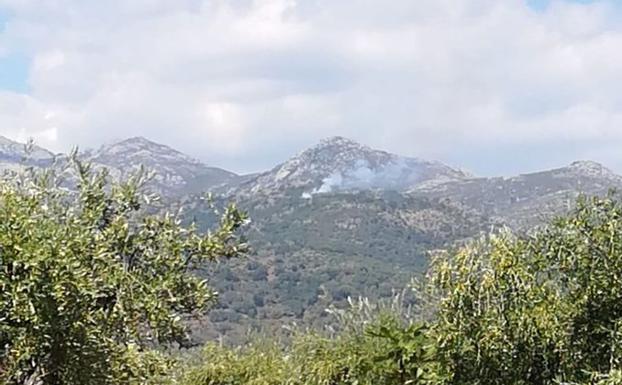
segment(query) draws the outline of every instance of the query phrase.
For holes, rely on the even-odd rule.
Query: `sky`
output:
[[[580,159],[591,159],[622,173],[622,1],[616,0],[233,0],[0,0],[0,135],[22,141],[31,137],[52,151],[66,151],[73,146],[94,147],[131,136],[142,136],[168,145],[213,165],[239,172],[266,170],[325,137],[342,135],[379,149],[404,155],[437,160],[483,175],[509,175],[561,166]]]

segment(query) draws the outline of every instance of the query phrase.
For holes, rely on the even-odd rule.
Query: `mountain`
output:
[[[403,157],[372,149],[343,138],[337,137],[325,140],[295,156],[282,164],[231,189],[226,199],[236,201],[253,219],[247,235],[254,252],[246,259],[208,267],[204,273],[221,294],[219,305],[199,331],[210,337],[224,336],[238,343],[246,327],[268,327],[296,322],[311,326],[327,323],[323,310],[330,304],[341,307],[349,296],[389,297],[393,289],[404,287],[412,277],[424,273],[432,251],[449,248],[506,225],[523,232],[569,209],[579,194],[605,194],[608,189],[622,186],[622,178],[599,164],[582,160],[561,168],[507,178],[488,178],[476,177],[436,162]],[[191,198],[183,202],[190,219],[196,220],[207,228],[214,220],[204,202]]]
[[[32,165],[43,166],[50,165],[55,157],[53,153],[38,146],[34,145],[27,150],[26,145],[9,139],[0,135],[0,170],[13,169],[19,169],[21,165]]]
[[[167,146],[153,142],[141,137],[132,138],[106,145],[95,151],[90,152],[87,159],[95,164],[109,168],[114,176],[122,176],[134,171],[142,164],[146,169],[156,172],[150,186],[158,192],[166,196],[194,193],[210,190],[224,184],[231,183],[239,177],[235,174],[219,168],[209,167],[197,160]]]
[[[246,180],[250,176],[240,176],[220,168],[210,167],[168,146],[157,143],[141,137],[134,137],[103,146],[96,150],[87,150],[81,153],[81,158],[91,163],[97,168],[107,167],[113,177],[123,177],[135,171],[142,165],[149,171],[153,172],[154,176],[148,187],[152,191],[169,198],[215,190],[223,186],[234,186],[238,183]],[[58,160],[61,167],[67,159],[67,154],[60,154],[56,156],[50,151],[35,145],[26,151],[26,145],[0,136],[0,170],[20,170],[24,165],[44,167],[51,166],[56,158]]]
[[[410,194],[432,198],[443,198],[452,200],[475,210],[497,222],[516,228],[528,229],[555,215],[560,214],[572,206],[579,194],[596,195],[606,194],[609,189],[622,189],[622,177],[598,163],[589,161],[577,161],[565,167],[507,178],[475,178],[452,181],[432,186],[418,186],[410,190]]]
[[[270,327],[289,322],[317,325],[327,323],[324,310],[328,305],[345,306],[348,296],[389,297],[393,289],[405,287],[411,277],[425,271],[432,251],[449,248],[505,225],[521,231],[529,229],[570,208],[579,193],[604,195],[611,188],[622,189],[622,177],[598,163],[583,160],[560,168],[510,177],[480,178],[438,162],[396,155],[371,148],[342,137],[334,137],[323,140],[264,173],[242,176],[204,164],[170,147],[141,138],[131,138],[84,153],[84,157],[99,167],[109,167],[115,176],[122,176],[142,165],[157,173],[149,188],[166,196],[167,210],[175,211],[183,205],[186,223],[194,221],[205,231],[216,224],[211,206],[198,194],[207,191],[214,192],[216,207],[234,200],[253,220],[245,232],[253,251],[247,258],[207,265],[200,271],[220,293],[220,303],[195,329],[198,338],[224,336],[231,341],[240,341],[247,327]],[[22,144],[0,137],[0,168],[18,168],[26,153]],[[26,164],[44,167],[52,162],[54,154],[35,146]]]
[[[342,137],[333,137],[321,141],[319,144],[306,150],[274,168],[242,183],[233,193],[238,196],[247,196],[259,193],[266,194],[295,190],[307,198],[320,193],[343,191],[384,190],[404,191],[421,184],[434,184],[470,178],[468,173],[453,169],[441,163],[400,156],[373,149]]]
[[[220,294],[218,304],[195,330],[197,341],[222,336],[229,342],[241,342],[247,328],[266,328],[277,334],[280,326],[294,322],[306,325],[326,326],[328,319],[325,309],[330,305],[345,306],[348,297],[366,296],[372,299],[391,297],[394,289],[403,289],[413,276],[425,272],[429,259],[429,252],[471,238],[488,231],[491,224],[476,211],[449,201],[434,200],[396,192],[394,191],[356,191],[319,193],[309,200],[295,193],[273,197],[262,195],[236,199],[237,204],[249,213],[252,221],[245,233],[253,252],[247,257],[218,264],[208,264],[201,273]],[[198,198],[188,197],[181,203],[189,221],[197,221],[204,231],[216,222],[208,203]],[[216,206],[226,203],[217,201]]]

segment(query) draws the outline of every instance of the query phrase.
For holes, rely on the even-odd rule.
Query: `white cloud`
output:
[[[614,0],[586,4],[555,0],[544,11],[534,11],[520,0],[396,0],[384,3],[373,0],[188,0],[172,1],[158,0],[87,2],[76,0],[0,0],[14,16],[0,35],[0,47],[28,52],[32,57],[28,95],[0,93],[0,134],[16,137],[30,135],[57,151],[77,144],[90,146],[131,135],[143,135],[172,145],[210,163],[247,171],[266,168],[325,135],[344,135],[403,154],[447,160],[484,172],[511,172],[529,163],[511,150],[548,146],[561,162],[588,155],[598,158],[598,145],[622,144],[622,96],[617,89],[622,82],[622,16]],[[622,171],[622,154],[615,158],[610,151],[601,158]],[[497,162],[483,164],[484,154],[500,157]],[[552,160],[542,153],[539,158],[544,165]]]

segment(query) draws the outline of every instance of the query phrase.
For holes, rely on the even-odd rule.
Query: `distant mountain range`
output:
[[[506,225],[523,232],[570,208],[579,194],[602,194],[622,187],[622,178],[598,163],[581,160],[561,168],[511,177],[483,178],[437,162],[401,156],[373,149],[342,137],[333,137],[325,140],[263,173],[242,175],[207,165],[167,146],[141,138],[132,138],[85,152],[83,157],[100,167],[108,167],[114,176],[122,176],[143,165],[157,173],[149,188],[163,195],[171,208],[184,205],[187,217],[207,229],[215,220],[210,208],[198,193],[212,191],[218,202],[235,201],[250,214],[252,222],[246,233],[254,251],[248,258],[205,268],[202,273],[209,277],[221,294],[220,304],[195,329],[201,338],[223,335],[239,341],[246,327],[276,327],[286,320],[320,325],[326,322],[324,310],[329,304],[342,304],[348,296],[386,297],[393,289],[403,287],[413,275],[425,271],[431,250],[443,249]],[[49,167],[58,155],[36,146],[27,154],[22,144],[0,137],[0,169],[16,170],[24,166]]]
[[[168,197],[209,190],[216,187],[234,181],[239,177],[235,174],[219,168],[209,167],[199,161],[169,147],[140,137],[134,137],[108,145],[104,145],[95,150],[88,150],[81,153],[82,158],[97,167],[107,167],[113,176],[121,177],[135,171],[142,165],[156,173],[150,187],[163,195]],[[25,145],[0,136],[0,169],[16,169],[23,165],[48,166],[52,164],[55,159],[63,159],[67,154],[53,154],[52,152],[36,146],[28,154],[25,150]]]
[[[505,217],[508,210],[544,203],[565,196],[574,197],[578,192],[599,193],[608,188],[622,186],[622,177],[595,162],[577,161],[566,167],[508,178],[499,177],[487,178],[479,177],[439,162],[401,156],[373,149],[343,137],[331,137],[296,155],[266,172],[248,175],[241,175],[216,167],[209,166],[168,146],[156,143],[141,137],[134,137],[82,152],[83,158],[96,166],[108,168],[114,176],[127,175],[142,165],[156,173],[151,187],[164,196],[173,198],[209,191],[232,197],[248,197],[256,195],[281,195],[299,192],[301,197],[309,199],[318,194],[364,191],[392,191],[420,196],[452,199],[490,214]],[[25,165],[44,167],[51,165],[55,158],[65,157],[35,145],[27,154],[25,145],[0,136],[0,169],[17,169]]]

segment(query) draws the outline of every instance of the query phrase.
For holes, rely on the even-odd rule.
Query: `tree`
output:
[[[167,369],[167,360],[153,348],[160,344],[185,343],[187,335],[184,320],[185,316],[203,313],[216,297],[205,281],[192,274],[194,268],[207,261],[237,256],[247,248],[237,233],[246,216],[231,205],[224,211],[218,228],[206,234],[199,233],[193,225],[183,226],[177,216],[148,214],[143,210],[155,197],[139,194],[148,176],[142,171],[123,182],[111,182],[106,169],[94,172],[89,165],[78,161],[75,155],[71,156],[74,172],[68,183],[51,169],[39,172],[34,170],[4,178],[0,186],[0,384],[146,384],[150,376]],[[65,188],[70,183],[76,188]]]
[[[534,385],[573,384],[622,385],[622,203],[615,194],[607,197],[581,198],[573,212],[525,235],[517,235],[507,231],[486,237],[440,256],[434,262],[428,278],[418,289],[418,305],[432,304],[432,308],[422,313],[403,312],[403,298],[393,303],[400,305],[384,308],[370,305],[368,300],[348,301],[352,308],[333,309],[329,312],[337,317],[335,334],[310,333],[294,336],[290,346],[258,345],[232,350],[208,347],[204,362],[187,371],[188,375],[181,383],[191,385],[283,384],[346,385],[397,384],[492,385]]]
[[[381,323],[368,327],[367,335],[382,339],[389,346],[384,353],[376,358],[377,363],[388,363],[393,364],[383,380],[387,383],[410,384],[414,385],[440,383],[440,368],[434,362],[435,349],[428,339],[428,326],[423,323],[413,323],[405,327],[401,326],[394,318],[388,318]]]
[[[613,193],[603,198],[581,198],[572,213],[527,236],[517,236],[507,233],[485,239],[436,261],[431,274],[439,300],[437,315],[432,331],[439,351],[439,359],[452,375],[451,384],[532,384],[571,383],[618,383],[622,364],[622,235],[622,204]]]

